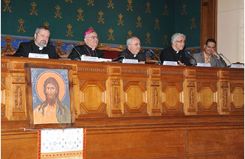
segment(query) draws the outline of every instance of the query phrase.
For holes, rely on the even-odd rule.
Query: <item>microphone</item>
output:
[[[75,53],[78,53],[79,56],[82,56],[78,50],[76,49],[74,45],[72,45],[73,49],[77,52]]]
[[[223,59],[224,58],[226,61],[228,61],[229,64],[229,66],[232,64],[231,61],[225,56],[222,53],[217,53],[221,57],[222,62],[224,62],[225,66],[227,66],[226,62]],[[224,57],[222,58],[222,57]]]
[[[161,60],[160,62],[159,58],[152,49],[146,49],[148,50],[144,50],[144,53],[146,57],[146,63],[147,62],[153,62],[157,64],[161,64]],[[147,58],[151,58],[149,59]],[[148,61],[147,60],[148,59]]]
[[[153,50],[149,49],[148,49],[144,51],[147,57],[149,57],[153,59],[155,56],[155,54]]]
[[[185,54],[187,54],[190,58],[190,60],[189,61],[192,66],[196,66],[197,65],[197,61],[196,60],[191,54],[189,51],[185,50]]]
[[[82,53],[81,55],[80,53],[75,47],[72,43],[71,45],[72,49],[70,50],[73,50],[74,48],[75,52],[80,56],[78,57],[75,56],[70,54],[68,57],[69,58],[70,58],[73,60],[81,60]],[[71,57],[69,56],[71,55]]]
[[[119,56],[111,60],[114,61],[112,62],[118,61],[122,62],[121,61],[126,57],[122,55]]]

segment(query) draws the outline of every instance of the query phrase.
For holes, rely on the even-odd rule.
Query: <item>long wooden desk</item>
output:
[[[6,57],[1,58],[1,94],[2,146],[2,158],[32,159],[37,158],[37,130],[49,126],[40,126],[33,129],[28,112],[30,106],[28,101],[30,82],[28,84],[26,66],[32,65],[40,67],[57,68],[68,68],[70,78],[71,100],[73,123],[69,127],[81,127],[86,128],[86,159],[142,159],[187,158],[191,159],[198,158],[243,158],[244,100],[244,69],[217,68],[181,67],[152,65],[84,62],[65,60],[48,60]]]

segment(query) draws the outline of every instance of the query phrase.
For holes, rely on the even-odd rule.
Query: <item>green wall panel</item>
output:
[[[188,47],[199,46],[200,32],[200,0],[10,0],[8,4],[7,1],[1,1],[1,6],[2,34],[22,36],[33,36],[36,27],[42,25],[48,25],[51,31],[51,38],[56,39],[79,41],[83,39],[83,33],[87,27],[91,27],[95,28],[99,35],[101,43],[118,44],[125,44],[129,31],[140,38],[143,46],[148,47],[164,47],[168,45],[170,40],[171,35],[175,32],[181,32],[187,35],[187,43]],[[187,14],[180,14],[186,9]],[[191,19],[195,19],[195,27]],[[136,19],[141,19],[140,24]],[[119,16],[123,17],[121,22]],[[80,19],[78,18],[79,14],[80,10]],[[67,28],[71,26],[70,30]]]

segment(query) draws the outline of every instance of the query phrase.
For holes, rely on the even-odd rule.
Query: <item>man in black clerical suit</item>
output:
[[[37,28],[36,29],[34,36],[34,40],[32,40],[29,42],[24,42],[20,43],[19,47],[16,52],[13,56],[24,57],[28,57],[30,52],[31,53],[48,54],[49,58],[56,59],[60,57],[57,55],[55,47],[53,46],[49,43],[50,33],[49,29],[46,27],[42,26]]]
[[[139,38],[135,37],[130,37],[132,38],[127,39],[127,48],[123,51],[121,52],[119,57],[122,57],[128,59],[136,59],[140,62],[142,61],[146,61],[146,54],[143,52],[141,52],[141,47]]]
[[[180,33],[176,33],[172,35],[171,40],[171,46],[166,48],[161,51],[160,58],[162,64],[165,61],[176,61],[180,65],[192,66],[193,64],[190,62],[192,61],[190,55],[184,50],[186,37],[184,34]]]
[[[94,29],[93,28],[89,28],[85,31],[84,36],[84,45],[79,45],[74,47],[68,57],[69,58],[73,60],[81,60],[80,56],[83,55],[95,57],[103,58],[103,53],[99,50],[97,48],[99,40],[98,41],[98,36]]]

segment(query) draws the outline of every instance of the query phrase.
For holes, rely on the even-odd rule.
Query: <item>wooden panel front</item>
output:
[[[31,118],[28,112],[31,107],[29,87],[28,74],[26,66],[30,64],[35,66],[53,68],[69,68],[71,101],[73,123],[70,127],[81,127],[86,128],[86,142],[85,159],[91,159],[98,158],[102,159],[139,158],[145,159],[166,158],[243,158],[243,128],[244,88],[243,69],[217,68],[182,67],[152,65],[84,62],[65,60],[51,60],[3,57],[2,62],[1,90],[2,148],[2,158],[37,158],[38,150],[38,139],[37,130],[51,126],[34,126],[29,123]],[[60,128],[59,125],[52,128]]]

